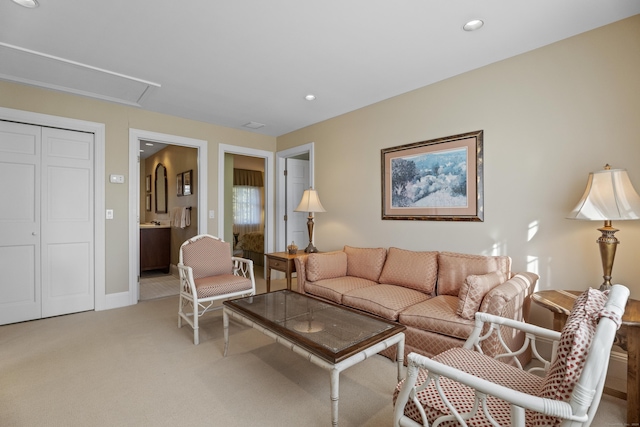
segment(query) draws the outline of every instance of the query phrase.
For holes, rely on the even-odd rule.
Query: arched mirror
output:
[[[167,177],[166,168],[160,163],[156,166],[155,173],[155,196],[156,194],[155,203],[155,209],[156,213],[167,213],[167,200],[168,196],[167,185]]]

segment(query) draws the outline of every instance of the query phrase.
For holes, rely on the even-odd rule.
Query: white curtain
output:
[[[263,212],[262,195],[263,187],[248,186],[242,185],[235,185],[233,188],[233,232],[242,235],[246,233],[255,231],[262,232],[263,228]]]

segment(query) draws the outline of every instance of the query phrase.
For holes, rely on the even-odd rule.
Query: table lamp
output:
[[[567,218],[571,219],[592,220],[599,220],[604,221],[604,226],[598,229],[602,234],[597,241],[600,251],[604,275],[604,281],[600,287],[600,291],[611,288],[611,276],[616,249],[619,241],[614,234],[619,230],[612,227],[612,220],[640,220],[640,197],[635,190],[625,169],[613,169],[607,164],[603,170],[590,173],[588,179],[586,190],[577,205],[572,211]]]
[[[318,212],[326,212],[321,203],[320,202],[317,191],[310,187],[309,189],[304,191],[302,198],[298,206],[294,211],[299,212],[308,212],[307,225],[309,237],[309,243],[305,251],[307,253],[314,253],[318,251],[313,244],[313,227],[314,229],[313,213]]]

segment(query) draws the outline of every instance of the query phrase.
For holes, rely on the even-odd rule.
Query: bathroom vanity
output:
[[[140,272],[151,270],[161,270],[165,273],[170,273],[171,230],[169,225],[140,224]]]

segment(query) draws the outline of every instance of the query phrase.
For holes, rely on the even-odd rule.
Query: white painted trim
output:
[[[129,204],[130,208],[129,215],[129,292],[129,303],[124,305],[137,305],[139,292],[138,288],[139,258],[139,222],[140,214],[139,210],[140,200],[139,164],[138,160],[140,144],[140,140],[149,141],[194,148],[198,149],[198,216],[197,220],[198,228],[197,234],[207,234],[207,211],[208,203],[207,199],[208,189],[208,141],[130,128],[129,133]]]
[[[286,158],[294,157],[300,155],[308,153],[309,159],[309,182],[311,187],[315,187],[314,180],[314,141],[309,143],[289,149],[277,152],[276,154],[277,158],[276,183],[277,188],[276,217],[275,229],[277,237],[275,251],[285,251],[286,247],[286,242],[284,241],[285,231],[284,217],[286,213],[285,210],[285,202],[286,194],[284,174],[286,166]]]
[[[266,182],[265,191],[265,253],[272,252],[274,241],[273,223],[274,179],[274,153],[267,151],[236,146],[224,144],[219,144],[218,161],[218,234],[220,235],[224,229],[224,185],[225,153],[265,158],[265,178]]]
[[[94,165],[94,224],[95,228],[94,251],[94,287],[95,311],[108,309],[106,297],[106,284],[105,247],[106,243],[105,230],[105,124],[74,119],[0,107],[0,119],[35,125],[60,128],[93,133],[95,154]]]

